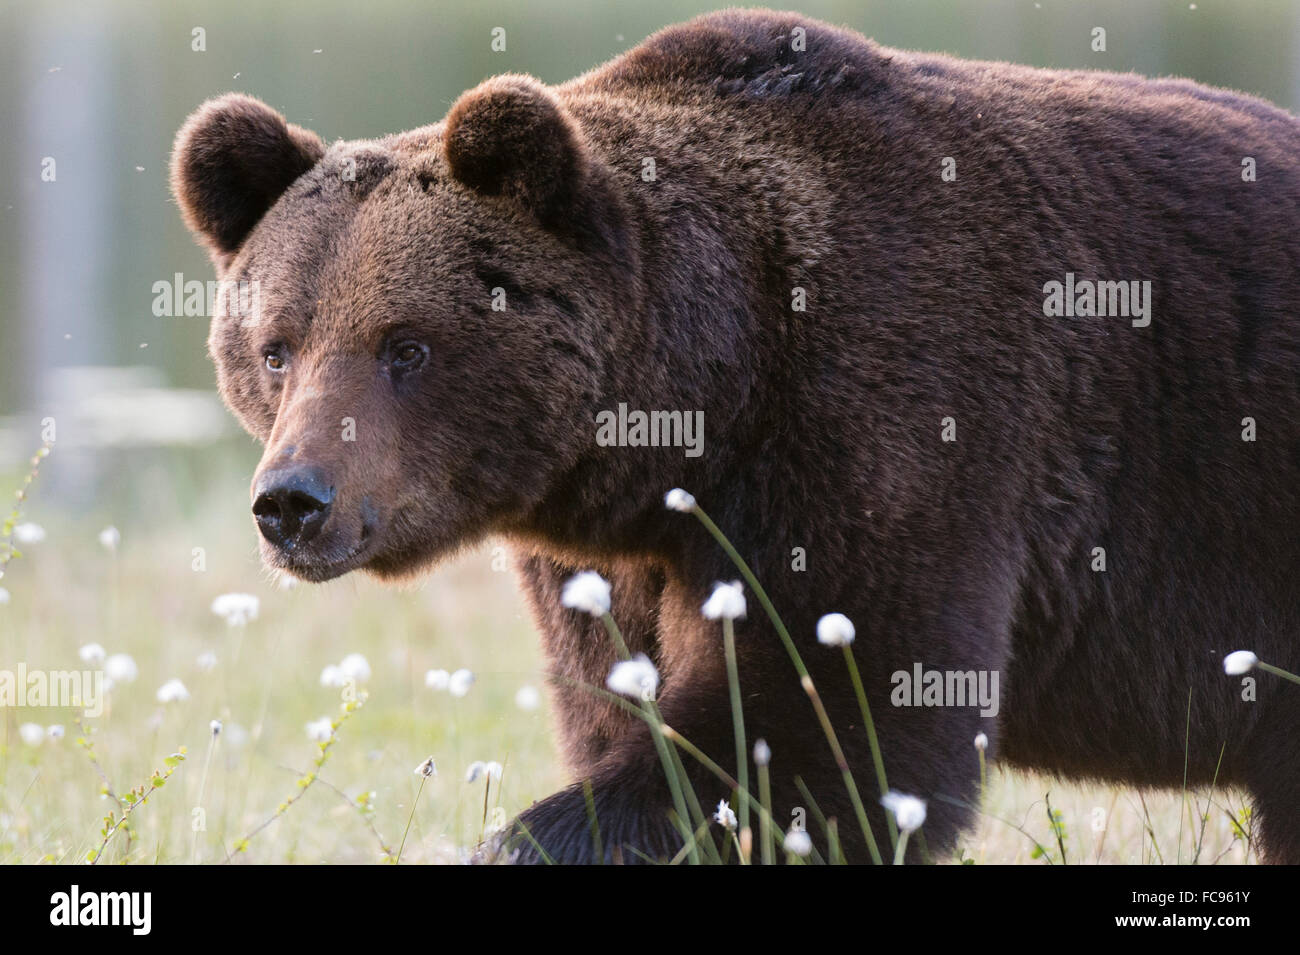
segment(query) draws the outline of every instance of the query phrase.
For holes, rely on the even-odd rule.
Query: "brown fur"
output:
[[[892,786],[928,798],[927,842],[935,855],[951,849],[976,797],[974,735],[987,732],[997,758],[1054,772],[1157,786],[1181,786],[1189,689],[1188,783],[1226,783],[1253,791],[1270,859],[1300,863],[1300,693],[1265,677],[1252,704],[1221,670],[1222,655],[1239,647],[1300,670],[1300,319],[1300,123],[1263,101],[1182,81],[1088,72],[1055,72],[897,52],[796,14],[725,11],[662,32],[613,62],[559,87],[502,76],[462,96],[444,122],[377,141],[336,143],[319,156],[312,138],[246,97],[206,103],[179,134],[173,168],[178,199],[225,276],[262,282],[257,321],[216,320],[210,342],[224,398],[266,447],[263,471],[307,462],[330,473],[336,497],[321,535],[291,554],[263,544],[267,562],[315,580],[363,567],[384,577],[408,574],[492,532],[510,537],[555,671],[561,735],[574,773],[591,781],[604,844],[669,855],[678,847],[657,756],[644,727],[571,683],[602,683],[614,658],[602,626],[558,604],[569,574],[593,567],[613,581],[614,615],[663,673],[660,703],[667,721],[729,768],[734,764],[720,630],[697,612],[713,583],[736,573],[693,518],[664,511],[663,492],[678,485],[695,493],[765,582],[811,668],[864,794],[874,789],[870,757],[841,655],[815,643],[815,620],[829,610],[849,615]],[[860,861],[866,854],[838,772],[785,654],[753,597],[737,635],[748,732],[771,743],[778,819],[803,803],[792,782],[800,775]],[[1045,318],[1042,286],[1070,271],[1091,279],[1153,281],[1155,316],[1142,330],[1119,318]],[[925,667],[1001,672],[1001,716],[982,720],[972,708],[891,708],[890,673]],[[707,453],[597,446],[593,416],[622,402],[634,409],[703,410]],[[557,860],[588,861],[593,851],[581,788],[574,786],[524,813],[530,832]],[[391,348],[401,339],[427,344],[430,358],[417,372],[397,374]],[[284,372],[268,373],[262,355],[273,346],[288,356]],[[702,772],[694,782],[707,803],[725,794]],[[1241,157],[1257,158],[1259,182],[1240,181]],[[1240,440],[1242,417],[1259,421],[1259,441]],[[957,159],[958,181],[940,181],[942,157]],[[1094,546],[1107,548],[1107,572],[1089,569]],[[790,310],[793,287],[807,289],[807,312]],[[342,418],[356,419],[356,442],[339,441]],[[951,416],[959,440],[940,442],[941,419]],[[868,798],[877,840],[886,838],[880,809]],[[792,570],[793,547],[807,549],[807,571]],[[807,29],[806,52],[790,48],[794,27]],[[508,311],[492,311],[492,289],[505,289]],[[657,179],[642,180],[643,158],[656,159]]]

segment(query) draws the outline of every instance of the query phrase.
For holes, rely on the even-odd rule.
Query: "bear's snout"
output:
[[[260,475],[254,490],[253,514],[262,536],[272,545],[286,551],[311,540],[319,533],[327,519],[335,492],[321,467],[298,465],[290,468],[268,471]]]

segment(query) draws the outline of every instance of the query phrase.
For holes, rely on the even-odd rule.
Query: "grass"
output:
[[[108,483],[88,509],[66,504],[67,475],[56,449],[23,504],[22,520],[42,524],[48,536],[11,563],[3,581],[11,600],[0,607],[0,668],[82,669],[77,649],[90,641],[135,657],[140,677],[113,690],[109,709],[79,732],[72,709],[0,709],[0,862],[80,862],[96,851],[100,863],[380,863],[400,856],[402,864],[463,862],[485,831],[567,783],[550,722],[538,641],[510,573],[497,571],[490,543],[405,589],[385,588],[361,576],[283,592],[262,571],[246,509],[247,452],[220,448],[205,463],[160,456],[107,472],[138,477],[127,490]],[[1200,863],[1257,861],[1248,845],[1249,817],[1236,793],[1146,793],[1007,773],[990,763],[983,812],[950,862],[1068,864],[1196,860]],[[320,686],[320,671],[354,651],[365,655],[372,669],[363,704],[345,715],[340,690]],[[231,591],[253,592],[262,601],[258,620],[231,628],[208,610],[214,596]],[[473,669],[477,679],[464,698],[424,687],[426,669]],[[65,725],[66,737],[30,747],[17,730],[27,722]],[[477,760],[503,763],[501,780],[465,782],[466,767]],[[184,681],[190,699],[160,705],[154,693],[172,677]],[[307,738],[306,724],[325,716],[336,724],[327,746]],[[520,710],[514,696],[523,685],[543,689],[540,708]],[[106,523],[122,531],[119,550],[110,553],[96,539]],[[707,815],[726,793],[721,785],[697,796]],[[426,779],[415,768],[432,755],[439,771]],[[769,853],[761,818],[754,857]],[[205,673],[195,661],[209,651],[219,662]],[[818,852],[834,857],[814,824]],[[202,548],[205,570],[194,571],[195,548]],[[971,773],[979,772],[979,753],[971,746]],[[0,485],[17,488],[25,470]]]

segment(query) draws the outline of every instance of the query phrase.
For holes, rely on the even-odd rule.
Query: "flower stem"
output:
[[[898,843],[895,849],[894,862],[894,866],[903,865],[906,846],[909,833],[905,831],[900,834]]]
[[[760,834],[761,860],[763,865],[773,865],[775,853],[773,826],[771,820],[771,791],[769,770],[766,763],[760,763],[757,768],[759,780],[760,803],[763,809],[760,819]]]
[[[718,778],[725,786],[738,792],[738,801],[742,804],[746,803],[764,820],[769,823],[773,822],[767,809],[747,788],[742,788],[737,781],[727,773],[695,745],[667,724],[663,724],[661,729],[666,739],[670,740],[694,758],[706,769]],[[744,859],[749,860],[748,852]],[[739,832],[743,836],[745,829]]]
[[[736,752],[738,790],[747,793],[749,788],[748,775],[748,755],[735,644],[734,623],[731,618],[723,618],[724,641],[733,721],[733,728]],[[743,831],[749,828],[749,808],[747,799],[741,797],[739,801],[739,829]],[[747,856],[744,861],[749,862]]]
[[[761,584],[750,568],[725,535],[696,502],[692,511],[738,568],[773,624],[800,677],[802,687],[810,699],[842,775],[874,864],[882,864],[882,859],[850,768],[809,673],[788,631]]]
[[[882,755],[866,695],[858,667],[850,646],[845,643],[843,650],[868,737],[881,797],[885,797],[889,791]],[[898,838],[897,825],[891,814],[886,813],[886,817],[891,845],[897,848]]]
[[[1300,676],[1279,667],[1260,661],[1255,664],[1258,668],[1295,683],[1300,684]]]
[[[206,784],[214,750],[218,739],[218,733],[210,733],[209,744],[202,775],[196,806],[202,807],[206,789]],[[191,854],[191,864],[197,864],[197,849],[200,831],[196,828],[193,835]]]
[[[656,750],[664,767],[675,811],[678,818],[681,834],[686,841],[690,863],[696,865],[700,864],[700,858],[690,826],[691,817],[688,813],[682,787],[682,780],[679,776],[679,766],[674,759],[660,728],[663,722],[653,701],[642,699],[642,704]],[[610,613],[606,612],[601,617],[621,660],[629,660],[631,655],[620,629]]]
[[[426,781],[427,777],[422,774],[419,785],[417,790],[417,794],[413,801],[401,842],[395,859],[393,864],[399,864],[406,840],[409,832],[419,799]]]

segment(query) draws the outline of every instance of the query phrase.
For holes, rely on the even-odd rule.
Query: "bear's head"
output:
[[[522,524],[584,450],[613,346],[609,318],[636,297],[635,242],[608,170],[586,145],[578,124],[550,90],[529,77],[502,75],[461,96],[442,123],[379,140],[326,144],[255,99],[234,93],[203,104],[176,136],[171,183],[186,222],[211,252],[224,292],[208,338],[222,396],[243,424],[266,448],[250,490],[266,563],[309,580],[325,580],[361,567],[387,578],[413,572],[459,545]]]

